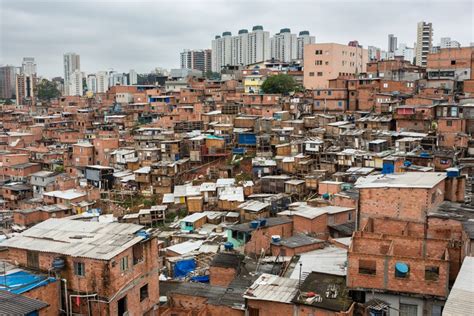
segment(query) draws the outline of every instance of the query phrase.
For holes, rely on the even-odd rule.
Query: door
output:
[[[127,311],[127,297],[125,296],[119,300],[118,301],[118,314],[119,316],[123,316]]]

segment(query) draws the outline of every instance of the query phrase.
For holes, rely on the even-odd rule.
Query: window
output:
[[[137,244],[136,244],[132,247],[133,257],[133,264],[135,265],[144,260],[143,257],[143,244],[139,243]]]
[[[384,88],[388,88],[388,83],[384,83],[383,86]]]
[[[327,95],[331,96],[332,95],[332,91],[327,91]]]
[[[320,96],[321,91],[317,90],[319,91],[316,92],[317,96]]]
[[[338,107],[342,107],[343,105],[343,101],[338,101]]]
[[[451,60],[451,65],[456,65],[456,60]]]
[[[124,257],[120,259],[120,269],[122,272],[128,270],[128,256],[124,256]]]
[[[315,101],[315,105],[319,107],[320,105],[320,101]]]
[[[352,214],[350,211],[348,214],[348,221],[352,221]]]
[[[147,298],[148,298],[148,284],[146,284],[140,288],[140,302],[141,302]]]
[[[315,65],[322,65],[322,60],[316,60],[315,63]]]
[[[446,126],[447,126],[451,127],[452,125],[452,121],[451,120],[447,120],[446,122]]]
[[[259,316],[259,309],[250,307],[248,307],[249,314],[247,315],[252,316]]]
[[[321,55],[322,54],[322,50],[316,50],[315,53],[317,55]]]
[[[430,281],[437,281],[439,277],[439,267],[435,266],[426,266],[425,269],[425,280]]]
[[[315,73],[314,75],[314,72],[309,72],[309,76],[314,77]]]
[[[85,276],[85,264],[82,262],[74,262],[74,271],[75,275],[80,276]]]
[[[399,316],[417,316],[418,313],[417,312],[418,307],[417,305],[407,304],[400,303],[399,310]]]
[[[317,75],[318,76],[323,76],[323,73],[322,72],[318,72]]]
[[[27,265],[29,268],[38,269],[39,269],[39,259],[38,252],[32,251],[27,251]]]
[[[376,273],[376,261],[374,260],[366,260],[360,259],[359,262],[359,274],[375,275]]]
[[[326,60],[325,65],[329,65],[329,61],[327,61]]]

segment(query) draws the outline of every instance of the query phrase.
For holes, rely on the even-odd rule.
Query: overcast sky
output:
[[[148,72],[156,67],[179,68],[179,52],[186,48],[210,48],[212,38],[226,30],[236,34],[239,29],[246,28],[250,30],[253,25],[262,25],[272,35],[287,26],[295,33],[305,29],[316,36],[316,42],[331,42],[346,43],[351,40],[357,40],[365,47],[373,45],[387,50],[387,34],[392,33],[398,37],[398,43],[406,43],[412,47],[416,37],[416,23],[421,20],[432,22],[434,27],[434,44],[438,43],[440,37],[449,36],[467,46],[473,41],[474,26],[473,22],[474,10],[473,0],[418,1],[364,0],[304,0],[251,0],[159,0],[151,1],[127,0],[0,0],[0,64],[20,65],[23,56],[35,57],[39,75],[48,77],[63,76],[62,54],[66,52],[75,52],[81,55],[81,70],[87,73],[111,69],[127,72],[130,68],[140,72]]]

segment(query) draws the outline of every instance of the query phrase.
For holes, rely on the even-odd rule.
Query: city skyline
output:
[[[131,67],[139,73],[149,72],[156,67],[179,68],[178,54],[184,49],[202,49],[211,48],[211,41],[215,35],[227,30],[235,33],[238,29],[247,28],[251,25],[262,25],[272,36],[286,26],[294,32],[309,30],[318,43],[332,42],[346,44],[351,40],[358,40],[366,49],[369,45],[386,49],[387,35],[391,33],[396,34],[399,42],[412,46],[416,39],[416,28],[419,21],[432,21],[435,30],[433,42],[438,43],[441,37],[452,37],[466,47],[472,40],[472,18],[473,6],[470,1],[455,1],[448,4],[436,1],[397,2],[387,1],[382,4],[373,1],[345,2],[347,9],[340,13],[340,2],[316,1],[300,1],[268,9],[272,3],[268,1],[252,2],[252,10],[246,10],[243,4],[230,4],[220,1],[205,1],[193,2],[185,1],[156,3],[146,2],[133,3],[121,1],[117,3],[103,0],[92,7],[90,1],[77,2],[67,1],[43,1],[39,3],[28,1],[9,1],[1,0],[0,27],[1,37],[0,64],[20,65],[23,57],[28,56],[34,57],[38,66],[38,75],[50,78],[63,75],[62,55],[72,50],[82,57],[82,71],[89,73],[111,69],[126,73]],[[389,22],[382,13],[387,11],[400,18],[400,23]],[[360,18],[369,12],[374,28],[366,23],[360,23]],[[30,29],[47,29],[47,32],[31,32]],[[148,17],[143,15],[145,6],[148,13],[155,12]],[[238,25],[230,21],[240,15]],[[274,16],[285,16],[284,22]],[[321,10],[314,10],[316,4]],[[213,10],[205,10],[211,6]]]

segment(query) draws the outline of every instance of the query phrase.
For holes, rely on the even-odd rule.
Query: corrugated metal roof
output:
[[[12,293],[5,291],[0,290],[0,315],[26,315],[35,311],[38,311],[50,305],[47,304],[47,303],[17,294]]]
[[[266,274],[262,274],[252,285],[244,294],[244,298],[252,300],[261,300],[278,302],[283,303],[290,303],[296,294],[298,289],[298,280],[276,276],[277,275]]]
[[[474,290],[474,257],[465,257],[459,273],[449,295],[443,311],[443,316],[467,316],[473,314]]]
[[[109,260],[133,245],[144,239],[134,234],[144,227],[140,225],[119,223],[113,223],[93,222],[64,219],[49,219],[32,227],[21,234],[14,237],[3,242],[2,245],[7,247],[62,254],[74,257],[83,257],[101,260]]]

